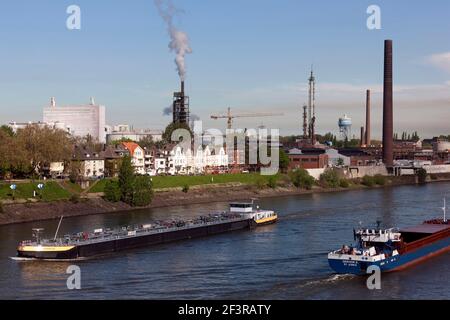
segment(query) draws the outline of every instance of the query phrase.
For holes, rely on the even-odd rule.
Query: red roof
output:
[[[423,224],[418,226],[402,229],[401,232],[412,233],[416,233],[433,234],[447,229],[450,228],[450,225],[446,224]]]
[[[135,150],[140,147],[137,143],[133,142],[122,142],[122,144],[128,151],[129,149],[130,154],[133,155],[134,155]]]

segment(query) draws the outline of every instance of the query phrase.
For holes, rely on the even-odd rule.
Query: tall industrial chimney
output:
[[[370,147],[371,143],[371,91],[369,90],[367,90],[366,95],[366,126],[365,141],[365,145],[368,147]]]
[[[384,72],[384,82],[383,105],[383,160],[384,164],[388,167],[393,167],[393,44],[392,40],[385,40]]]
[[[361,133],[360,138],[361,136],[360,140],[361,138],[360,142],[360,146],[363,147],[365,146],[365,131],[363,125],[361,128]]]

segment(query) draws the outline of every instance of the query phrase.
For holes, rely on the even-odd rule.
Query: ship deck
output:
[[[142,226],[136,227],[124,227],[120,229],[110,230],[104,231],[100,233],[80,233],[76,235],[67,235],[63,238],[55,239],[43,239],[38,243],[34,241],[22,241],[21,246],[38,246],[38,245],[47,247],[70,246],[79,246],[104,242],[144,236],[162,233],[168,233],[183,230],[234,222],[247,220],[249,219],[241,215],[229,214],[218,214],[187,221],[178,221],[178,223],[182,222],[182,225],[177,225],[175,221],[169,224],[167,222],[156,222],[151,225],[151,227],[146,228]]]
[[[403,234],[404,233],[409,233],[430,234],[434,234],[445,230],[450,228],[450,224],[422,224],[422,225],[411,227],[405,228],[399,231]]]

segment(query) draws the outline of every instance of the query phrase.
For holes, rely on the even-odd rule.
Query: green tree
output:
[[[1,131],[7,135],[7,136],[12,137],[15,135],[13,129],[10,127],[6,125],[2,125],[0,128],[0,132]]]
[[[147,206],[152,202],[153,196],[152,182],[150,177],[146,176],[137,176],[134,180],[133,187],[132,206],[142,207]]]
[[[290,161],[289,157],[284,150],[280,148],[279,151],[279,163],[280,169],[282,172],[286,172],[289,167]]]
[[[117,202],[121,200],[121,191],[118,182],[113,180],[109,180],[106,184],[104,190],[104,197],[107,201],[112,202]]]
[[[172,134],[175,130],[180,129],[184,129],[190,132],[191,137],[193,136],[192,132],[188,124],[178,123],[170,123],[166,128],[162,136],[163,141],[166,143],[179,142],[177,141],[172,141]],[[176,138],[181,138],[179,137],[178,137]]]
[[[46,165],[52,162],[61,161],[66,161],[70,160],[72,152],[72,145],[71,140],[67,132],[58,129],[54,129],[47,127],[41,127],[37,125],[28,125],[27,127],[18,130],[15,137],[18,146],[26,155],[26,159],[31,165],[33,171],[37,172],[37,169]]]
[[[290,179],[293,185],[298,188],[304,188],[308,190],[312,189],[313,186],[315,182],[315,179],[304,169],[299,168],[301,169],[292,170],[289,174]]]
[[[119,186],[121,194],[121,200],[129,205],[133,204],[133,194],[134,190],[135,176],[134,169],[132,165],[130,156],[125,156],[122,160],[121,166],[119,172]]]
[[[138,143],[141,148],[146,149],[148,150],[153,148],[155,145],[155,143],[152,136],[148,135],[148,136],[143,137]]]
[[[109,145],[117,146],[123,143],[124,142],[136,142],[131,139],[127,138],[120,138],[122,139],[115,140],[110,142]]]
[[[71,161],[69,164],[68,168],[69,178],[70,182],[75,183],[81,182],[80,181],[82,177],[81,174],[81,163],[78,161]]]

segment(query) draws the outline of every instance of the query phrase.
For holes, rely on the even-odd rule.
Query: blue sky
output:
[[[174,0],[175,5],[185,11],[176,18],[176,26],[189,34],[193,54],[187,56],[187,87],[191,100],[191,110],[205,121],[205,127],[225,128],[225,121],[215,122],[209,119],[210,114],[224,112],[229,105],[237,112],[264,111],[284,112],[283,117],[239,120],[235,127],[255,127],[262,124],[283,129],[281,134],[300,133],[301,105],[307,101],[306,81],[312,63],[318,80],[317,98],[318,132],[337,131],[337,118],[346,113],[354,119],[354,134],[363,123],[365,88],[374,90],[374,136],[380,135],[381,127],[381,96],[383,53],[383,39],[394,39],[396,96],[395,131],[417,130],[424,135],[450,133],[450,2],[445,0],[421,1],[378,1],[348,0],[344,1],[256,0]],[[42,120],[42,107],[55,95],[58,105],[86,103],[91,95],[107,107],[107,119],[109,124],[128,123],[141,128],[163,128],[170,118],[162,116],[162,109],[170,105],[172,92],[180,86],[172,54],[168,48],[169,39],[166,28],[152,0],[113,1],[105,0],[34,0],[15,0],[2,3],[0,14],[0,38],[2,45],[0,52],[0,122]],[[369,31],[366,26],[366,8],[373,3],[381,6],[382,30]],[[66,9],[71,3],[81,7],[81,30],[69,31],[66,27]]]

